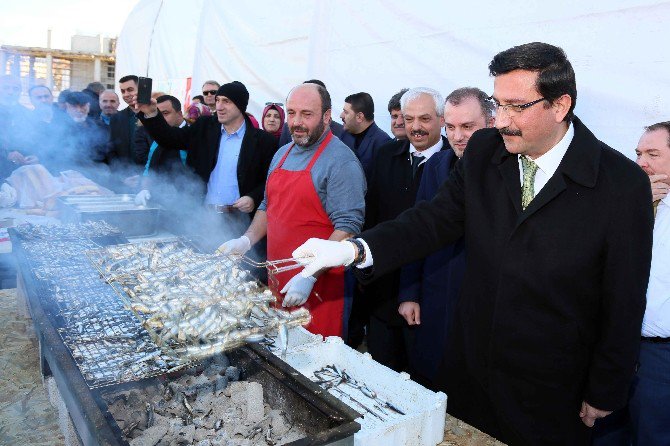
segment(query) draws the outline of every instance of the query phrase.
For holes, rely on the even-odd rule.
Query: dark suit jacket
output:
[[[345,130],[340,138],[343,142],[353,150],[361,163],[366,174],[366,177],[369,181],[372,168],[372,163],[376,149],[380,146],[392,140],[391,138],[387,133],[382,130],[373,122],[366,133],[357,150],[354,147],[356,137]]]
[[[414,343],[409,354],[412,378],[431,388],[435,387],[433,383],[438,367],[443,356],[448,334],[453,323],[454,317],[465,269],[465,248],[463,238],[444,247],[425,258],[404,266],[401,272],[398,302],[418,302],[420,306],[420,325],[414,327]],[[416,198],[417,202],[430,201],[448,178],[459,159],[452,149],[435,153],[425,164]]]
[[[140,164],[137,160],[132,151],[133,139],[136,129],[135,125],[136,121],[134,112],[129,106],[115,114],[110,119],[109,131],[110,139],[108,154],[108,161],[113,163],[116,162]]]
[[[187,163],[203,181],[203,197],[211,173],[215,166],[218,158],[219,143],[221,136],[221,125],[215,116],[201,117],[188,127],[180,128],[170,127],[160,113],[155,117],[148,119],[141,115],[140,119],[148,132],[158,143],[163,149],[176,150],[188,150]],[[246,130],[241,146],[237,169],[237,177],[240,196],[250,196],[254,201],[256,209],[263,199],[266,179],[270,163],[277,148],[277,140],[270,134],[262,130],[254,128],[249,118],[245,116],[246,124]]]
[[[421,171],[426,163],[419,166],[420,170],[413,177],[409,156],[410,141],[406,140],[398,141],[393,140],[378,147],[374,160],[371,164],[371,174],[368,183],[368,191],[366,195],[366,210],[365,229],[371,228],[385,221],[394,219],[401,213],[414,205],[421,178]],[[371,314],[384,321],[389,325],[399,327],[404,324],[404,319],[397,313],[398,305],[397,300],[399,285],[400,269],[396,269],[391,272],[380,277],[365,286],[365,296]],[[442,136],[443,150],[450,148],[447,139]]]
[[[587,444],[590,433],[577,417],[582,399],[599,409],[612,410],[624,406],[637,356],[651,256],[653,220],[649,179],[637,165],[599,141],[578,119],[574,118],[574,138],[556,172],[524,212],[521,208],[518,156],[508,153],[496,129],[482,129],[472,136],[463,159],[432,201],[421,203],[397,218],[362,234],[374,257],[374,277],[408,263],[466,235],[467,265],[455,323],[445,382],[451,413],[489,432],[494,418],[501,429],[502,440],[516,444]]]

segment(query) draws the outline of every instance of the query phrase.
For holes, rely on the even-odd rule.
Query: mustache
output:
[[[305,127],[301,126],[294,126],[290,127],[290,129],[291,133],[294,133],[295,131],[299,131],[307,133],[308,131],[309,130]]]
[[[413,136],[423,136],[428,135],[428,132],[421,130],[414,130],[416,131],[412,131],[409,133]]]
[[[521,130],[512,130],[507,127],[499,129],[499,133],[502,135],[507,136],[522,136],[522,134]]]
[[[393,128],[405,128],[404,122],[403,124],[395,124],[394,123]]]

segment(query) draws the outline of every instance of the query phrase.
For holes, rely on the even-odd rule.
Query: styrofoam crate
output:
[[[381,398],[400,408],[406,415],[397,414],[389,410],[383,421],[368,414],[355,420],[361,424],[361,430],[354,435],[355,445],[376,446],[401,445],[406,446],[434,446],[443,440],[446,412],[447,396],[441,392],[433,392],[410,380],[408,374],[395,372],[373,360],[369,354],[363,354],[345,345],[340,337],[329,337],[323,342],[309,342],[314,338],[302,338],[303,343],[289,348],[283,360],[307,377],[314,380],[313,372],[333,364],[345,371],[358,382],[364,383]],[[338,386],[364,404],[372,404],[372,400],[368,399],[355,389],[347,390],[347,386]],[[331,390],[331,394],[360,413],[364,413],[362,409],[349,399]]]

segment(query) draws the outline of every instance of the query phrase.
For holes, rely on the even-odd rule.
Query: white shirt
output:
[[[419,164],[420,165],[424,164],[431,156],[441,150],[443,146],[443,141],[441,136],[437,143],[429,148],[422,151],[418,151],[410,142],[410,161],[412,156],[422,157],[423,158]]]
[[[666,196],[658,204],[654,226],[651,268],[647,293],[647,304],[642,326],[642,337],[670,337],[670,196]]]
[[[538,167],[534,180],[534,194],[536,196],[554,174],[563,158],[574,136],[574,127],[571,124],[563,137],[553,148],[534,160]],[[521,154],[518,158],[520,177],[520,183],[523,187],[523,170],[521,162]]]

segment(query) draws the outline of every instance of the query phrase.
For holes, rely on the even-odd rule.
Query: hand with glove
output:
[[[303,305],[307,300],[317,279],[312,276],[304,277],[300,274],[296,274],[285,285],[280,292],[282,294],[286,293],[282,303],[282,307],[290,307]]]
[[[147,206],[147,202],[151,199],[151,195],[149,191],[150,190],[143,189],[145,190],[142,190],[135,196],[134,201],[135,205],[140,206]]]
[[[218,247],[217,252],[224,255],[237,255],[242,256],[251,249],[251,244],[250,240],[247,236],[243,235],[241,237],[227,241]]]
[[[11,186],[7,183],[3,183],[0,187],[0,207],[5,208],[11,207],[15,205],[17,201],[17,191]]]
[[[314,238],[311,238],[302,245],[292,252],[292,256],[300,263],[306,265],[304,270],[300,274],[304,277],[312,276],[321,269],[343,266],[348,266],[354,261],[356,252],[353,243],[346,241],[333,241]]]

